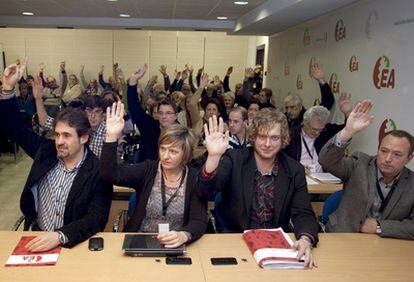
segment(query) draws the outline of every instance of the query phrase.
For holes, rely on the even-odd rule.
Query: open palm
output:
[[[347,120],[346,127],[346,129],[354,133],[360,132],[366,128],[371,124],[373,120],[373,116],[370,115],[370,111],[373,105],[373,103],[369,100],[364,100],[356,105],[356,106],[352,111],[349,116]]]
[[[206,123],[204,126],[205,136],[205,145],[210,156],[220,156],[224,154],[228,147],[229,141],[229,131],[224,132],[224,123],[221,117],[218,122],[216,118],[218,117],[214,116],[209,118],[208,127]]]
[[[106,124],[107,126],[107,135],[118,137],[121,133],[124,127],[124,123],[125,123],[123,116],[124,116],[124,105],[120,102],[116,102],[118,103],[113,103],[112,107],[108,107],[107,110]]]

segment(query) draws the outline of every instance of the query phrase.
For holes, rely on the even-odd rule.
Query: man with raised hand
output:
[[[48,231],[37,236],[26,245],[26,249],[33,252],[41,252],[49,250],[59,245],[71,247],[87,239],[96,233],[103,230],[108,219],[112,194],[112,185],[104,182],[100,176],[98,160],[86,147],[89,137],[90,124],[86,115],[82,110],[69,107],[61,111],[56,117],[54,126],[55,140],[49,140],[38,135],[22,124],[15,96],[15,85],[24,72],[26,62],[20,66],[12,65],[4,71],[2,90],[0,97],[0,131],[18,143],[33,160],[31,170],[21,196],[20,207],[22,212],[25,216],[24,230]]]
[[[414,173],[405,166],[413,159],[414,141],[413,136],[404,130],[394,130],[387,132],[380,142],[376,156],[370,156],[361,152],[356,152],[345,158],[344,153],[352,138],[358,133],[366,129],[372,122],[374,117],[369,114],[373,103],[369,100],[364,100],[356,106],[348,118],[345,127],[324,146],[319,155],[319,161],[323,168],[341,179],[344,183],[344,194],[338,209],[328,217],[327,232],[358,232],[376,234],[382,237],[389,237],[409,239],[414,239]]]
[[[293,230],[297,239],[294,246],[298,251],[298,259],[305,254],[305,265],[310,268],[316,265],[311,250],[318,241],[318,224],[310,203],[310,198],[307,191],[303,165],[279,151],[289,143],[289,132],[286,118],[284,114],[274,109],[262,109],[256,115],[249,129],[249,137],[252,147],[235,150],[227,150],[229,141],[229,134],[227,130],[224,134],[224,125],[222,119],[218,122],[216,117],[209,118],[209,126],[205,125],[206,147],[209,154],[199,176],[199,193],[208,198],[221,192],[221,200],[215,209],[216,215],[224,227],[224,232],[242,232],[248,229],[273,228],[282,227],[286,232],[292,231],[290,219],[293,223]]]

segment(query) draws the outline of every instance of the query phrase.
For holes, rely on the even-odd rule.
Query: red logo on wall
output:
[[[308,73],[309,71],[309,76],[312,77],[311,70],[312,66],[316,64],[316,57],[311,57],[310,61],[309,62],[309,66]]]
[[[379,129],[378,139],[380,143],[386,133],[390,131],[398,129],[397,128],[396,123],[391,119],[385,119],[382,123]]]
[[[339,41],[346,38],[346,28],[342,19],[339,19],[336,24],[335,29],[335,40],[338,41]]]
[[[385,88],[389,88],[394,89],[395,87],[395,69],[391,68],[390,65],[390,61],[388,57],[386,56],[382,56],[378,58],[374,67],[373,74],[373,80],[374,86],[378,89]]]
[[[311,41],[310,34],[309,35],[309,30],[307,29],[305,29],[303,38],[303,42],[304,46],[306,46],[310,45]]]
[[[351,72],[358,71],[359,69],[359,63],[355,55],[354,55],[350,58],[349,65],[349,71]]]
[[[285,63],[284,68],[284,75],[287,76],[290,74],[290,68],[288,63]]]
[[[300,74],[299,73],[297,77],[297,81],[296,85],[298,90],[304,89],[303,88],[303,84],[302,79]]]
[[[336,73],[332,73],[330,77],[330,79],[329,84],[331,89],[333,93],[339,93],[340,91],[340,81],[339,83],[337,75]]]

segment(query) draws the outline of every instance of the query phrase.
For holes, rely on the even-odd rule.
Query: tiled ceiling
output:
[[[265,0],[249,0],[249,5],[235,5],[233,0],[119,0],[115,2],[110,2],[106,0],[0,0],[0,16],[20,16],[23,11],[35,12],[35,16],[44,17],[94,17],[119,18],[120,13],[130,14],[132,18],[182,19],[203,20],[216,20],[218,16],[226,16],[231,20],[235,20],[265,2]]]

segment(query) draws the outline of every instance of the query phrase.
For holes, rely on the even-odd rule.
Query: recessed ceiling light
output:
[[[219,20],[227,20],[228,18],[229,17],[220,16],[216,18]]]
[[[106,0],[109,2],[118,2],[118,0]]]
[[[248,1],[235,1],[234,4],[237,5],[247,5],[248,3]]]
[[[131,16],[128,14],[120,14],[119,16],[123,18],[128,18]]]
[[[32,16],[35,14],[33,12],[29,12],[26,11],[22,12],[22,15],[27,16]]]

